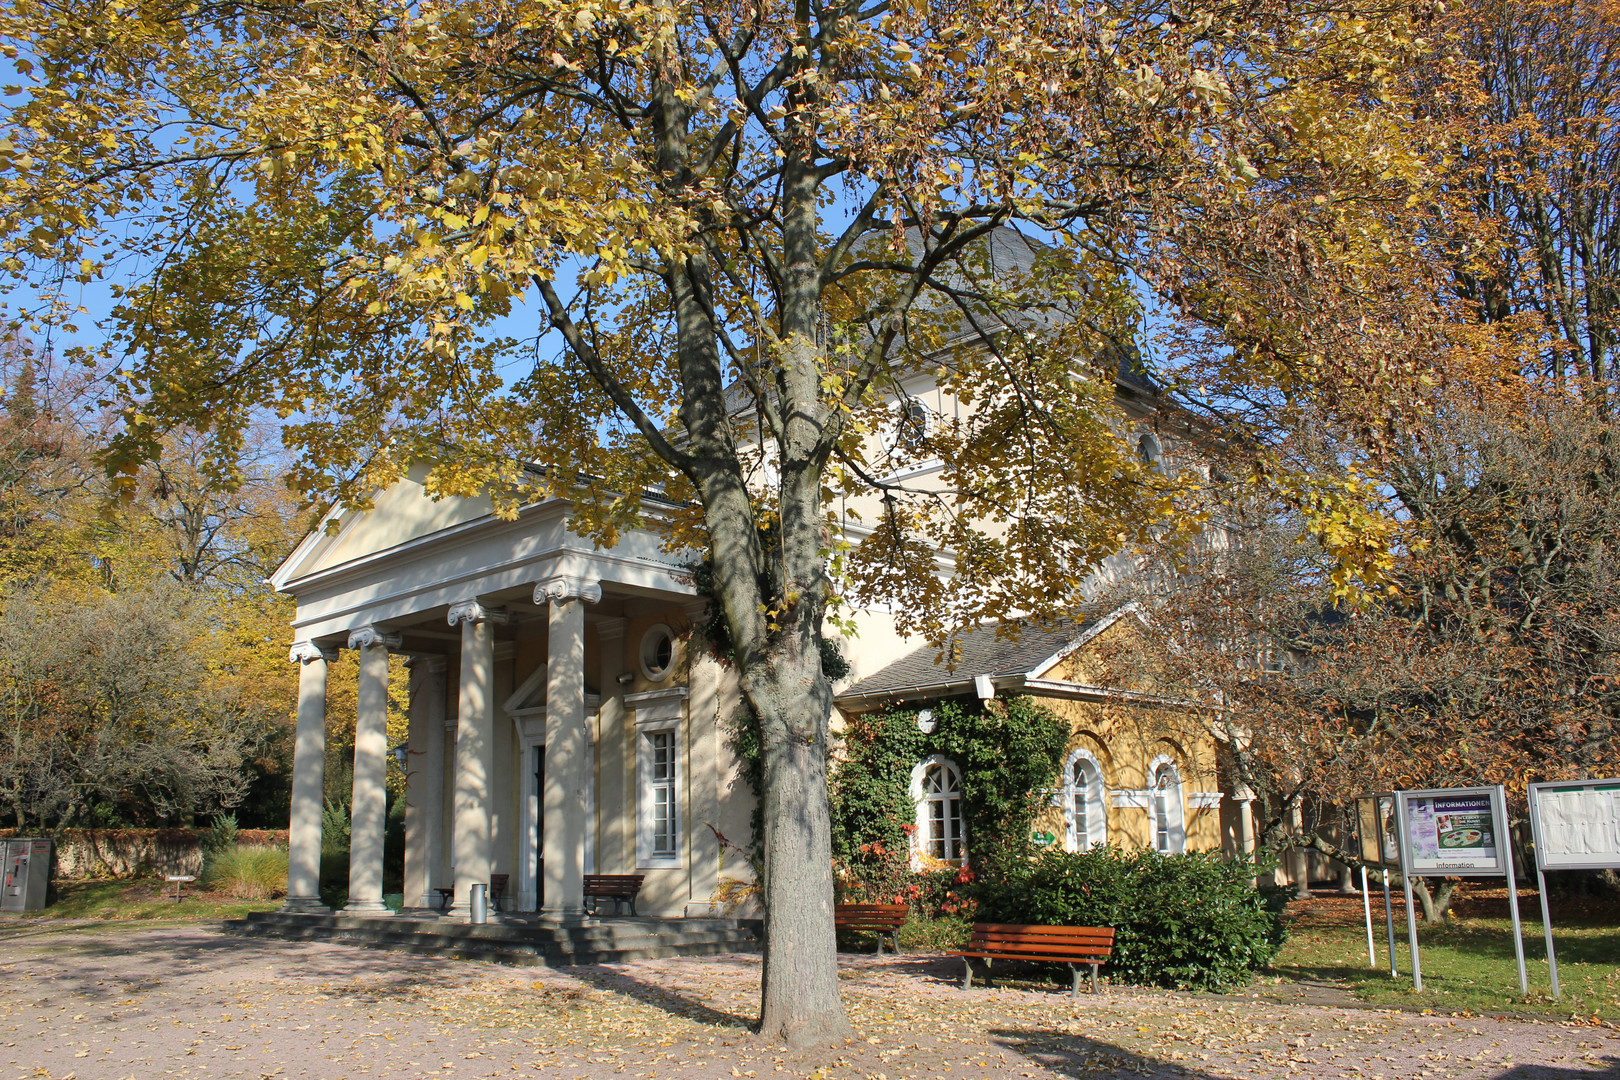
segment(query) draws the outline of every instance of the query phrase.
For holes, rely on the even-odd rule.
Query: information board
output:
[[[1620,780],[1607,779],[1564,783],[1540,783],[1530,785],[1530,809],[1538,866],[1541,870],[1620,868]]]
[[[1393,792],[1360,796],[1357,801],[1357,824],[1358,844],[1361,861],[1368,866],[1396,869],[1400,866],[1399,842],[1396,818],[1395,797]]]
[[[1415,990],[1422,991],[1422,975],[1414,910],[1413,879],[1427,876],[1503,876],[1506,881],[1521,996],[1529,994],[1513,862],[1508,842],[1505,790],[1498,786],[1396,792],[1397,835],[1400,839],[1409,942]]]
[[[1498,843],[1497,828],[1496,789],[1480,788],[1445,791],[1401,792],[1400,797],[1404,803],[1408,863],[1406,868],[1409,873],[1420,875],[1470,876],[1501,876],[1505,874],[1503,846]]]

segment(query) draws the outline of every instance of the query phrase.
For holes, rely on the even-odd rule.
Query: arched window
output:
[[[1161,756],[1153,761],[1152,772],[1151,804],[1153,828],[1153,848],[1164,854],[1181,853],[1185,848],[1184,812],[1181,780],[1176,766],[1169,758]]]
[[[1107,835],[1103,775],[1099,762],[1088,750],[1076,749],[1069,757],[1065,769],[1064,806],[1067,829],[1066,847],[1071,851],[1085,851],[1095,844],[1105,843]]]
[[[960,864],[965,857],[961,803],[961,779],[958,767],[942,755],[934,755],[918,764],[912,772],[912,795],[917,807],[916,849],[918,853],[947,863]]]
[[[929,433],[930,427],[930,412],[921,402],[912,401],[901,406],[896,431],[896,441],[899,446],[909,450],[921,449]]]

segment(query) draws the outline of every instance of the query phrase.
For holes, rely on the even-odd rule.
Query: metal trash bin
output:
[[[3,877],[0,881],[0,911],[23,911],[43,909],[46,905],[48,883],[52,862],[52,842],[48,839],[12,839],[3,842],[4,854]]]

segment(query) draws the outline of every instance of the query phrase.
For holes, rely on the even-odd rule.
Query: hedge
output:
[[[1260,868],[1246,859],[1229,859],[1213,852],[1164,855],[1151,850],[1126,851],[1114,846],[1099,846],[1078,854],[1053,849],[991,881],[980,882],[977,921],[1072,926],[1111,926],[1117,931],[1113,955],[1107,968],[1116,980],[1181,989],[1221,990],[1244,983],[1273,959],[1285,938],[1280,913],[1285,899],[1281,890],[1256,890],[1253,882]]]

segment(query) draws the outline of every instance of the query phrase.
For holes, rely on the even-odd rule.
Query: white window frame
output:
[[[953,798],[955,803],[955,815],[959,825],[958,850],[952,855],[947,855],[942,861],[955,865],[966,863],[967,836],[962,808],[962,774],[955,762],[943,755],[935,754],[921,761],[912,769],[910,789],[915,808],[915,831],[911,848],[911,861],[914,869],[921,868],[923,855],[934,858],[929,835],[931,820],[930,805],[935,802],[945,802]],[[930,795],[924,791],[924,779],[929,768],[937,765],[943,767],[953,782],[951,789],[942,795]],[[946,846],[948,852],[951,840],[947,829]]]
[[[1177,854],[1185,852],[1185,814],[1183,784],[1177,764],[1169,755],[1159,755],[1152,760],[1148,768],[1149,786],[1148,790],[1149,800],[1150,846],[1162,854]],[[1160,779],[1161,769],[1168,769],[1171,781],[1161,786]],[[1160,834],[1166,835],[1167,847],[1160,847]]]
[[[637,869],[684,868],[687,843],[684,808],[687,780],[682,715],[687,689],[681,688],[626,695],[626,704],[636,709],[637,809]],[[675,839],[674,855],[655,855],[653,851],[653,810],[652,753],[647,735],[656,732],[672,733],[673,775],[673,827]]]
[[[1095,844],[1107,842],[1107,806],[1104,773],[1101,763],[1091,751],[1079,747],[1069,755],[1064,767],[1065,782],[1062,792],[1067,850],[1072,852],[1089,850]],[[1078,835],[1075,809],[1076,798],[1084,794],[1087,806],[1087,831],[1085,836]],[[1090,775],[1083,786],[1075,783],[1074,776],[1077,766],[1083,762],[1089,765]]]

